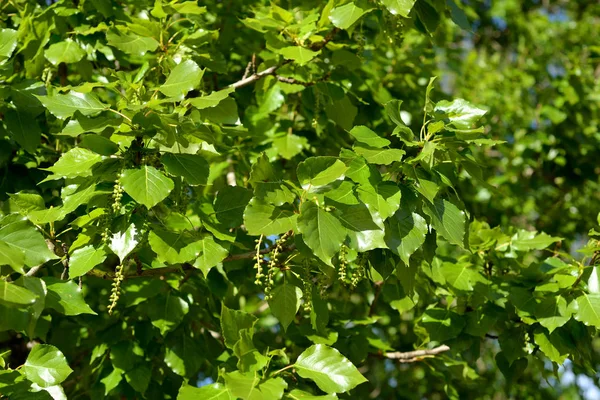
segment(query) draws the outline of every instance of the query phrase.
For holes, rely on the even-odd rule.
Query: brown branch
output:
[[[144,270],[139,273],[126,274],[124,278],[134,278],[154,276],[162,276],[174,272],[187,270],[188,271],[200,271],[189,264],[183,264],[185,265]],[[227,257],[221,262],[228,262],[246,259],[253,259],[256,255],[256,251],[249,252],[236,254],[234,254]],[[114,279],[114,273],[92,269],[86,275],[106,279]],[[291,252],[296,248],[295,243],[283,248],[281,252]],[[265,248],[260,251],[260,254],[264,254],[268,253],[273,249],[269,248]]]
[[[409,363],[419,361],[426,357],[434,356],[439,354],[451,350],[447,345],[442,345],[435,348],[427,350],[418,350],[407,352],[397,352],[385,353],[384,356],[385,358],[397,360],[403,363]]]
[[[252,83],[262,78],[270,75],[274,75],[277,70],[281,67],[291,62],[293,60],[285,60],[280,64],[272,66],[260,72],[256,73],[256,72],[249,76],[245,76],[240,80],[230,85],[230,87],[237,89]],[[323,41],[315,43],[310,47],[312,51],[317,51],[323,48],[332,40],[339,30],[338,28],[334,28],[324,39]],[[251,62],[254,67],[255,64],[255,57],[253,54],[253,59]],[[300,84],[307,84],[305,83],[297,83]]]
[[[277,69],[284,65],[289,63],[291,60],[286,60],[281,64],[272,66],[260,72],[255,73],[232,84],[230,86],[236,89],[247,85],[259,80],[264,77],[269,75],[273,75]]]
[[[369,317],[373,315],[377,301],[380,295],[383,284],[383,281],[374,282],[375,290],[374,298],[370,306],[369,311]]]

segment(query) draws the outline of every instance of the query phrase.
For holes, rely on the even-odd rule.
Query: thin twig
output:
[[[397,352],[385,353],[384,356],[385,358],[397,360],[404,363],[409,363],[418,361],[425,357],[435,356],[439,354],[451,350],[447,345],[442,345],[432,349],[418,350],[407,352]]]
[[[30,269],[30,270],[24,275],[28,277],[35,276],[40,269],[41,269],[42,265],[38,265],[40,266],[35,266]]]

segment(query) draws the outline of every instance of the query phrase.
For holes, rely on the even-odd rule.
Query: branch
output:
[[[260,72],[255,73],[232,84],[230,86],[236,89],[245,86],[254,82],[266,76],[274,74],[278,68],[290,62],[290,60],[288,60],[278,65],[272,66]]]
[[[260,72],[251,74],[250,76],[245,76],[240,80],[230,85],[230,87],[237,89],[252,83],[266,76],[270,75],[274,75],[277,70],[281,67],[291,62],[293,60],[286,60],[280,64],[272,66]],[[324,39],[323,41],[315,43],[309,48],[314,51],[318,51],[324,47],[333,39],[335,35],[339,30],[338,28],[334,28]],[[247,67],[244,75],[247,75],[248,69]],[[298,84],[307,84],[305,83],[298,82]],[[254,55],[253,60],[251,63],[254,63]],[[281,80],[279,76],[278,79]]]
[[[201,271],[188,264],[183,264],[185,265],[144,270],[138,273],[125,274],[125,278],[134,278],[165,275],[170,273],[184,270],[193,271]],[[228,256],[221,262],[228,262],[246,259],[253,259],[256,255],[256,251],[252,251],[250,252],[235,254]],[[114,272],[107,272],[93,269],[88,272],[87,275],[105,279],[114,279]],[[281,252],[291,252],[296,248],[295,243],[283,248]],[[260,251],[260,254],[265,254],[271,252],[272,248],[265,248]]]
[[[385,358],[397,360],[403,363],[409,363],[419,361],[423,358],[437,355],[444,352],[451,350],[447,345],[442,345],[435,348],[427,350],[418,350],[407,352],[397,352],[385,353],[384,356]]]

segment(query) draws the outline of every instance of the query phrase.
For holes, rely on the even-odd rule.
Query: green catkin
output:
[[[355,263],[356,268],[353,273],[352,278],[350,284],[351,289],[355,289],[360,281],[364,279],[366,271],[365,268],[366,259],[364,254],[360,253]]]
[[[265,288],[265,292],[267,300],[271,298],[272,295],[270,293],[274,283],[274,276],[277,270],[277,261],[278,257],[282,250],[283,245],[290,235],[290,232],[286,232],[278,239],[276,241],[270,254],[270,258],[267,273],[267,278]]]
[[[108,307],[108,311],[109,315],[112,315],[114,309],[120,297],[121,285],[124,278],[123,273],[123,262],[115,269],[115,275],[113,280],[111,294],[109,299],[111,303]]]
[[[120,183],[120,179],[116,179],[113,189],[113,198],[112,209],[113,213],[118,214],[120,213],[122,206],[121,201],[123,194],[123,188]]]
[[[308,260],[305,260],[304,264],[303,277],[303,297],[304,301],[303,306],[304,311],[308,313],[312,310],[312,279],[310,271],[310,264]]]
[[[348,269],[348,263],[346,258],[347,254],[347,247],[344,245],[342,245],[339,252],[338,258],[339,262],[338,277],[339,281],[345,284],[347,279]]]
[[[255,249],[256,251],[254,268],[256,271],[255,280],[255,284],[260,285],[262,284],[262,280],[264,277],[263,271],[262,270],[262,266],[263,256],[260,252],[260,249],[262,242],[264,236],[262,235],[255,241],[256,243]]]

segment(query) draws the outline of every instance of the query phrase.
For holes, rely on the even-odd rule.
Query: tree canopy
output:
[[[0,398],[19,399],[420,399],[575,398],[598,383],[600,310],[600,44],[600,4],[591,1],[375,0],[171,0],[4,0],[0,8]],[[586,377],[587,386],[563,378],[568,373]]]

